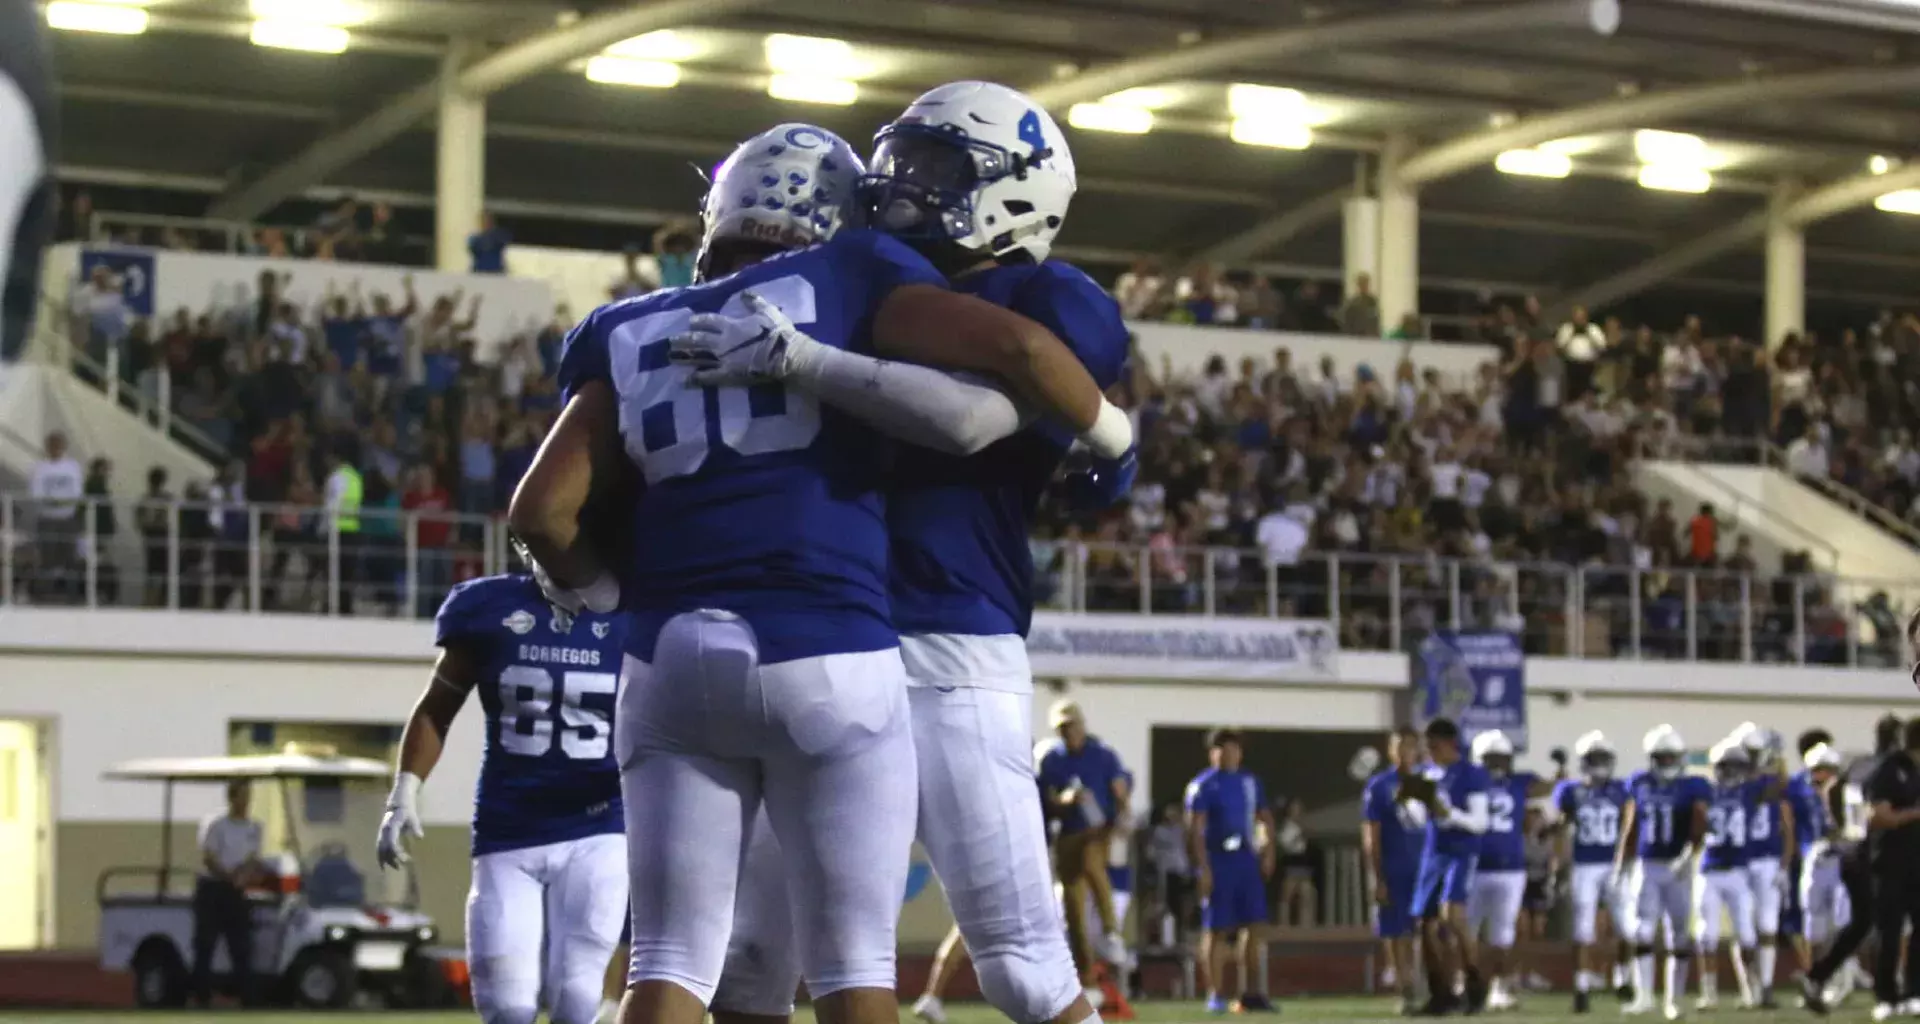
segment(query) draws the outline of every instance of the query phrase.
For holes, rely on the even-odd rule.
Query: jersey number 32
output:
[[[698,472],[716,445],[743,456],[802,449],[812,443],[822,426],[818,401],[810,395],[772,383],[750,387],[690,388],[690,369],[668,362],[669,339],[687,329],[691,313],[685,309],[658,312],[621,325],[610,337],[610,357],[619,400],[619,425],[629,456],[640,466],[649,484]],[[755,286],[754,292],[780,308],[796,325],[805,326],[816,319],[816,295],[812,284],[800,275],[788,275]],[[709,433],[706,398],[710,392],[718,403],[717,438]],[[738,293],[718,311],[729,317],[749,314]]]

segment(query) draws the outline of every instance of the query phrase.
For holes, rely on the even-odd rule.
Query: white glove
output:
[[[382,867],[395,868],[410,862],[411,858],[406,846],[407,836],[417,839],[424,837],[424,827],[419,817],[417,806],[417,796],[423,780],[410,772],[401,772],[396,777],[379,830],[377,840],[377,858]]]
[[[748,311],[739,317],[716,313],[692,315],[687,331],[669,340],[669,361],[693,369],[692,382],[695,386],[714,387],[784,380],[803,373],[817,362],[821,344],[794,325],[779,308],[749,290],[739,296]]]

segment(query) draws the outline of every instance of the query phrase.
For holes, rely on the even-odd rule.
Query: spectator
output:
[[[1595,370],[1600,359],[1607,352],[1607,338],[1599,326],[1589,322],[1587,308],[1576,305],[1570,310],[1570,318],[1559,327],[1555,343],[1567,365],[1567,401],[1576,400],[1592,388]]]
[[[167,581],[170,568],[170,554],[175,497],[168,488],[168,473],[164,467],[154,466],[149,470],[146,491],[135,513],[136,526],[143,540],[144,555],[143,604],[148,607],[160,607],[166,603]]]
[[[1413,312],[1408,312],[1402,316],[1399,322],[1388,335],[1389,340],[1406,341],[1415,341],[1427,339],[1427,332],[1419,315]]]
[[[37,564],[39,568],[39,587],[33,588],[37,599],[71,599],[75,593],[75,560],[81,529],[80,501],[85,492],[85,475],[79,462],[69,453],[66,435],[55,431],[45,438],[44,457],[33,466],[29,481]]]
[[[1705,568],[1714,566],[1717,562],[1720,524],[1712,503],[1702,503],[1688,525],[1688,557],[1691,564]]]
[[[1187,275],[1176,283],[1174,291],[1174,319],[1178,322],[1206,325],[1230,326],[1238,321],[1237,292],[1232,285],[1220,277],[1218,267],[1203,263],[1194,266]]]
[[[363,556],[360,534],[362,527],[360,511],[365,499],[365,481],[354,463],[354,453],[349,445],[342,443],[329,450],[327,457],[329,471],[324,484],[324,501],[332,529],[338,533],[338,613],[344,615],[353,615],[355,589],[360,579],[359,567]]]
[[[1134,320],[1160,316],[1165,281],[1157,261],[1142,258],[1116,280],[1114,295],[1125,319]]]
[[[1818,481],[1828,479],[1830,471],[1830,456],[1823,434],[1823,429],[1818,423],[1807,426],[1802,434],[1787,446],[1785,457],[1788,470],[1796,476],[1810,480]]]
[[[1353,290],[1341,307],[1339,317],[1341,330],[1344,334],[1376,338],[1381,336],[1380,312],[1377,299],[1372,292],[1372,279],[1370,274],[1363,272],[1356,274],[1353,283]]]
[[[676,221],[658,228],[653,239],[653,249],[659,269],[659,287],[666,288],[686,287],[692,283],[694,271],[695,240],[698,236],[697,225],[687,221]]]
[[[1281,880],[1276,924],[1311,928],[1316,920],[1317,895],[1314,883],[1315,861],[1304,827],[1302,802],[1296,798],[1283,801],[1283,810],[1274,841],[1277,848]]]
[[[480,219],[479,230],[468,237],[468,246],[471,256],[471,271],[476,274],[507,274],[506,250],[511,241],[511,235],[507,230],[498,226],[492,212],[483,212]]]
[[[1190,892],[1192,867],[1190,862],[1183,812],[1179,804],[1171,804],[1164,808],[1148,837],[1146,859],[1155,872],[1162,911],[1157,937],[1161,946],[1175,946],[1188,921],[1188,896]]]
[[[640,252],[637,248],[629,247],[623,251],[623,274],[609,285],[609,297],[611,301],[619,301],[644,295],[653,290],[654,285],[642,272],[639,262]]]
[[[74,300],[75,314],[83,330],[84,353],[102,373],[106,370],[111,358],[121,353],[126,338],[130,331],[133,318],[125,297],[123,281],[105,264],[96,264],[78,290]]]
[[[1120,810],[1130,802],[1132,777],[1112,750],[1088,733],[1083,713],[1076,703],[1061,699],[1050,709],[1049,720],[1059,739],[1045,746],[1036,773],[1045,803],[1061,821],[1055,845],[1056,873],[1063,887],[1067,929],[1085,981],[1091,979],[1097,962],[1118,959],[1113,952],[1125,947],[1119,936],[1120,923],[1114,912],[1107,870],[1110,827]],[[1084,916],[1090,897],[1101,931],[1093,932]]]
[[[253,1004],[252,968],[252,908],[244,890],[264,872],[259,857],[262,846],[261,824],[249,818],[251,782],[238,779],[227,784],[227,811],[209,816],[201,822],[199,833],[200,873],[193,901],[193,990],[198,1006],[205,1010],[211,1006],[213,951],[224,940],[243,1006]]]
[[[101,604],[110,606],[119,604],[119,579],[117,563],[110,556],[118,526],[117,511],[111,498],[111,462],[105,458],[97,457],[89,462],[83,488],[87,509],[85,514],[91,516],[90,531],[81,541],[80,552],[89,564],[95,591],[94,597]]]
[[[419,554],[415,617],[430,618],[452,581],[452,499],[440,484],[434,466],[421,462],[410,470],[407,490],[400,501],[402,510],[419,514],[415,527],[416,545]]]
[[[1317,282],[1309,280],[1302,282],[1289,306],[1291,318],[1297,329],[1310,333],[1337,333],[1339,326],[1323,299]]]

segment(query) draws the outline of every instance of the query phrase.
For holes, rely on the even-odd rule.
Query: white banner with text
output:
[[[1036,677],[1268,682],[1338,682],[1339,672],[1337,633],[1327,621],[1129,615],[1042,613],[1035,614],[1028,640],[1028,650]]]

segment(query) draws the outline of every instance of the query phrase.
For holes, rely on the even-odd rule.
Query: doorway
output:
[[[41,948],[50,932],[48,917],[51,860],[49,848],[51,838],[50,799],[45,732],[39,721],[0,719],[0,863],[8,866],[0,875],[0,950],[23,950]]]

